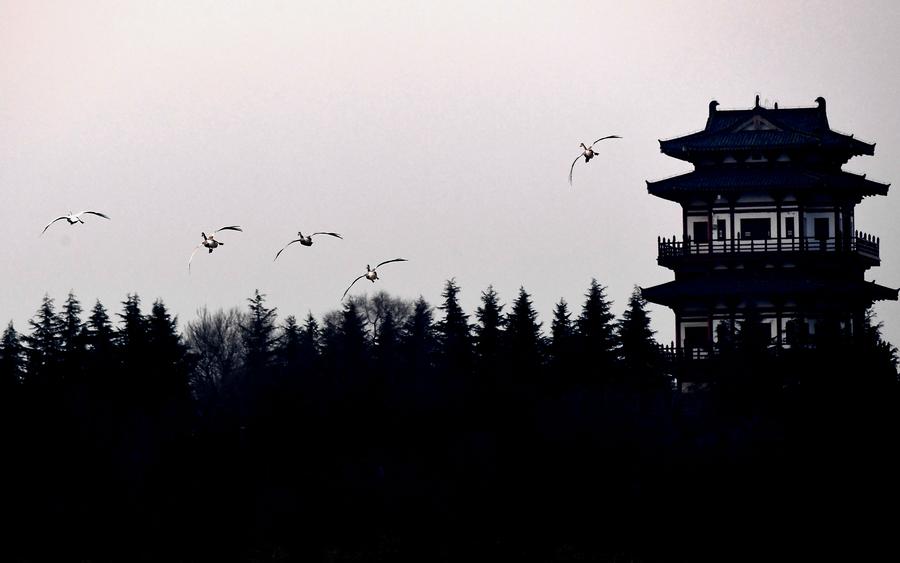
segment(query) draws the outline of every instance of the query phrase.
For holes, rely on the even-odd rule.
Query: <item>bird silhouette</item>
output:
[[[70,210],[69,214],[58,217],[46,225],[42,231],[41,236],[54,223],[61,220],[66,220],[71,225],[78,223],[84,224],[84,222],[81,218],[81,215],[90,214],[99,216],[109,220],[110,218],[103,213],[94,211],[84,211],[73,214]]]
[[[570,186],[572,186],[574,166],[583,156],[587,164],[597,153],[593,149],[594,144],[606,139],[621,138],[619,135],[610,135],[608,136],[602,137],[593,142],[590,146],[585,146],[584,142],[579,145],[583,148],[582,154],[577,157],[573,162],[570,168],[569,179]]]
[[[291,241],[280,250],[278,252],[273,260],[277,260],[278,256],[289,246],[297,242],[304,246],[310,246],[313,244],[312,237],[318,235],[329,235],[340,239],[344,238],[340,234],[332,232],[316,232],[304,237],[299,230],[297,234],[299,238]]]
[[[341,299],[342,300],[356,282],[363,278],[370,280],[373,284],[379,278],[376,270],[381,266],[392,262],[407,261],[406,259],[401,258],[397,258],[382,262],[376,265],[375,268],[371,268],[367,263],[366,268],[366,273],[356,278],[345,291]]]
[[[224,243],[215,239],[215,235],[220,231],[231,230],[242,232],[242,228],[239,226],[227,226],[216,230],[208,235],[204,232],[200,232],[203,238],[202,242],[195,247],[189,259],[188,265],[190,274],[191,266],[191,261],[198,250],[203,247],[208,248],[208,253],[212,253],[215,248],[224,244]]]

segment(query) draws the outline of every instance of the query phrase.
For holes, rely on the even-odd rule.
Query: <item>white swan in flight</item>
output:
[[[204,232],[201,233],[203,240],[194,250],[190,256],[188,264],[190,273],[191,261],[196,253],[201,247],[205,247],[208,249],[208,253],[212,253],[215,248],[224,244],[224,243],[215,239],[215,234],[221,231],[228,230],[232,230],[242,232],[242,228],[239,226],[227,226],[216,230],[208,235]]]
[[[570,186],[572,184],[574,166],[583,156],[587,164],[596,154],[593,148],[593,145],[600,141],[607,139],[622,138],[617,135],[609,135],[596,140],[589,146],[585,146],[583,142],[579,145],[583,148],[582,154],[577,157],[573,162],[570,168],[569,179]]]
[[[377,274],[377,268],[388,263],[408,260],[401,258],[396,258],[379,263],[372,269],[368,264],[366,267],[366,273],[356,278],[345,291],[341,299],[342,300],[356,282],[363,278],[367,279],[374,283],[376,279],[380,279]]]
[[[65,215],[58,217],[46,225],[42,231],[41,236],[54,223],[61,220],[66,220],[71,225],[78,223],[84,224],[84,222],[81,218],[82,215],[89,214],[96,215],[107,219],[111,219],[108,216],[102,213],[94,211],[84,211],[72,214],[70,210],[69,215]]]
[[[290,245],[297,242],[304,246],[310,246],[313,244],[312,237],[316,235],[329,235],[340,239],[344,238],[340,234],[332,232],[316,232],[304,237],[299,230],[297,234],[299,238],[291,241],[280,250],[278,252],[273,260],[277,260],[278,256]]]

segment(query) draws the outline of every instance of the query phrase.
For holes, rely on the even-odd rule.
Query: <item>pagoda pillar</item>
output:
[[[781,234],[782,212],[782,199],[780,195],[776,201],[776,231],[777,249],[780,253],[782,247]]]
[[[735,202],[733,197],[730,197],[729,200],[730,224],[730,236],[731,252],[733,253],[735,249]]]

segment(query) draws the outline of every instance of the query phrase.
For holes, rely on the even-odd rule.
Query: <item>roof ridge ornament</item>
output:
[[[755,104],[754,109],[756,109],[760,108],[760,94],[757,93],[755,96]]]
[[[720,103],[714,99],[709,102],[709,113],[707,122],[705,130],[708,130],[714,115],[717,112],[716,108]]]

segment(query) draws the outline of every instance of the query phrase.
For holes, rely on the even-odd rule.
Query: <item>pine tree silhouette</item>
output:
[[[439,339],[442,357],[442,363],[449,372],[455,374],[455,379],[465,376],[473,368],[474,352],[472,334],[472,328],[469,324],[467,315],[459,304],[458,297],[460,289],[453,278],[446,281],[442,295],[444,302],[439,308],[445,316],[435,324]]]
[[[653,336],[654,332],[650,327],[650,319],[646,309],[647,303],[642,296],[640,288],[636,285],[629,299],[628,305],[618,326],[618,332],[620,343],[619,353],[625,379],[631,384],[639,388],[656,387],[665,385],[662,369],[662,361],[659,352],[659,347]]]
[[[596,279],[592,279],[581,313],[576,322],[576,332],[578,340],[578,354],[580,370],[582,370],[582,381],[608,381],[615,378],[616,358],[618,342],[611,305],[605,295],[605,288],[598,283]]]
[[[574,367],[575,356],[575,332],[568,305],[564,299],[560,299],[555,308],[551,328],[551,336],[549,348],[549,359],[553,374],[553,381],[557,384],[571,380]]]
[[[58,384],[60,375],[59,364],[62,352],[61,332],[61,322],[54,309],[53,300],[46,294],[39,309],[34,318],[29,321],[31,333],[23,338],[27,345],[26,354],[28,367],[26,381],[40,386]]]
[[[517,381],[533,383],[537,380],[538,373],[544,362],[544,343],[540,330],[541,323],[537,322],[537,314],[533,309],[531,299],[524,287],[520,287],[518,295],[512,306],[511,310],[507,315],[505,323],[505,336],[506,350],[512,369],[512,377]]]
[[[21,384],[24,372],[25,364],[24,358],[25,352],[21,337],[15,329],[11,320],[0,338],[0,388],[5,396]]]

